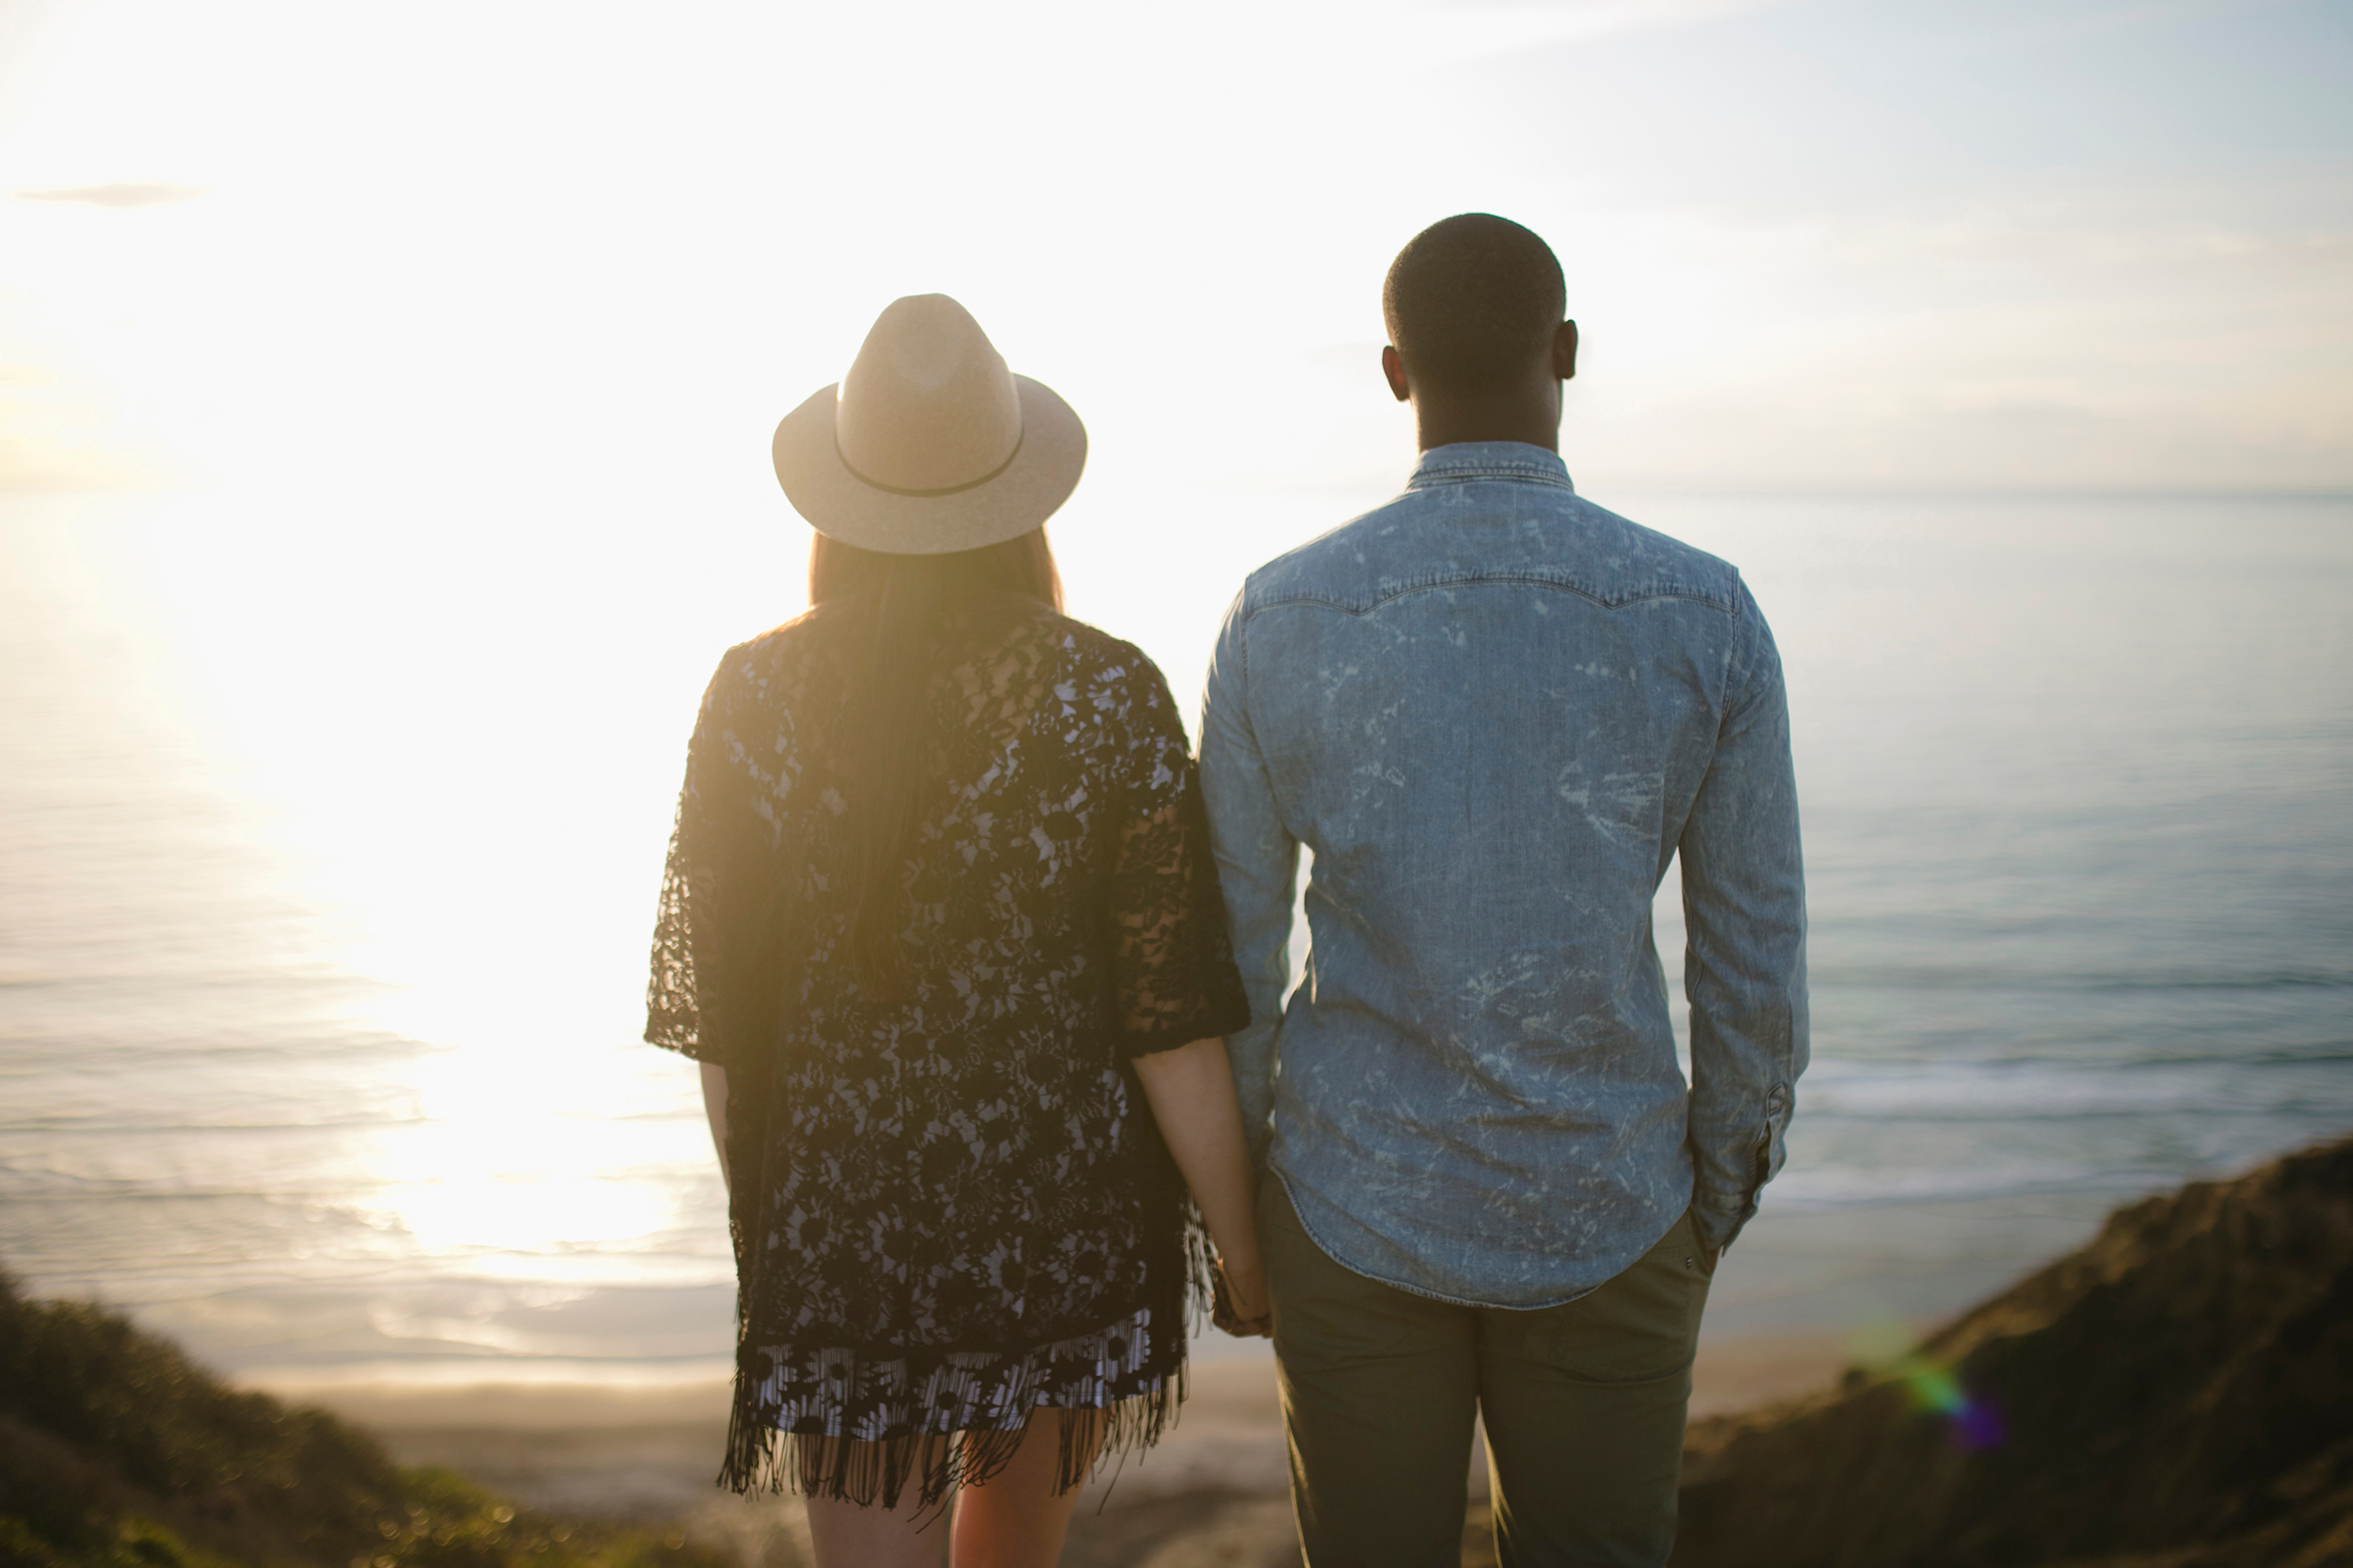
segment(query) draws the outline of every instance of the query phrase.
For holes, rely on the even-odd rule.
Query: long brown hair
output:
[[[938,638],[942,610],[952,600],[989,591],[1023,596],[1062,611],[1063,586],[1042,526],[1007,541],[971,551],[932,555],[891,554],[860,549],[819,534],[813,538],[809,562],[809,601],[824,607],[851,669],[843,726],[835,742],[848,806],[840,823],[847,835],[848,960],[859,973],[896,992],[906,980],[906,955],[899,939],[904,904],[901,884],[923,786],[922,765],[931,721],[923,701],[930,680],[950,650]]]

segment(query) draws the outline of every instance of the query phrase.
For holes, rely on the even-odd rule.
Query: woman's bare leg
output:
[[[1040,1409],[1034,1414],[1013,1458],[985,1482],[962,1488],[957,1496],[953,1523],[953,1568],[1052,1568],[1060,1555],[1079,1493],[1077,1489],[1057,1493],[1063,1422],[1082,1423],[1075,1436],[1085,1448],[1089,1461],[1104,1440],[1105,1426],[1101,1412]]]
[[[919,1500],[920,1460],[917,1475],[909,1475],[896,1508],[886,1508],[879,1500],[868,1505],[814,1496],[831,1456],[806,1456],[800,1480],[818,1568],[940,1568],[946,1560],[949,1531],[944,1506],[922,1507]],[[868,1445],[845,1444],[854,1461]]]
[[[818,1568],[941,1568],[949,1528],[937,1509],[920,1514],[912,1496],[903,1496],[898,1509],[885,1509],[879,1502],[866,1506],[840,1500],[809,1497],[806,1506]],[[919,1520],[929,1528],[919,1528]]]

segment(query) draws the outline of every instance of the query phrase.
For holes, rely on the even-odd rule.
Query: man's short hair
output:
[[[1382,307],[1390,342],[1413,378],[1454,392],[1499,391],[1517,383],[1546,346],[1565,315],[1565,285],[1560,264],[1545,240],[1522,226],[1490,214],[1464,214],[1441,220],[1419,232],[1398,253],[1385,280]]]

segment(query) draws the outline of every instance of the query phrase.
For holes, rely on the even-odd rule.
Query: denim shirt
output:
[[[1329,1256],[1358,1273],[1432,1297],[1482,1306],[1535,1309],[1588,1293],[1636,1262],[1689,1208],[1704,1245],[1728,1244],[1782,1163],[1784,1135],[1808,1050],[1801,861],[1784,680],[1769,630],[1735,568],[1579,499],[1556,454],[1518,442],[1446,445],[1424,454],[1402,496],[1255,571],[1225,619],[1208,680],[1200,761],[1219,869],[1254,1020],[1227,1042],[1253,1150],[1284,1182],[1304,1226]],[[1691,1084],[1679,1068],[1650,917],[1655,891],[1679,851],[1687,918]],[[1300,843],[1314,853],[1305,904],[1312,945],[1303,984],[1290,988],[1288,951]]]

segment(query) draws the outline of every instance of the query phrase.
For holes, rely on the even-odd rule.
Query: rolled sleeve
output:
[[[1725,709],[1713,758],[1679,841],[1687,927],[1686,988],[1690,1009],[1691,1083],[1688,1136],[1695,1171],[1694,1218],[1705,1244],[1727,1246],[1756,1209],[1759,1191],[1782,1167],[1797,1080],[1809,1055],[1803,874],[1787,705],[1780,660],[1761,614],[1744,584],[1738,591],[1737,627],[1727,664]]]

